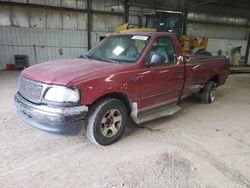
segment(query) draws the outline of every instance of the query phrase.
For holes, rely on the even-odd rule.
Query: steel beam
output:
[[[247,43],[245,56],[245,60],[244,65],[247,66],[249,56],[250,44],[250,28],[248,28],[248,32]],[[250,17],[248,20],[248,27],[250,22]]]
[[[184,13],[183,20],[183,35],[184,35],[188,34],[186,32],[187,22],[188,22],[187,18],[188,14],[188,10],[189,0],[185,0],[184,9],[183,15]]]
[[[125,23],[128,23],[129,21],[129,0],[125,0],[124,3],[124,19]]]
[[[92,0],[87,0],[87,36],[88,50],[91,49],[91,39],[92,23],[92,16],[91,12],[92,8]]]
[[[0,1],[0,5],[16,6],[23,7],[39,8],[55,10],[68,11],[75,12],[88,13],[88,8],[86,9],[78,8],[60,7],[53,6],[47,5],[43,5],[27,3],[9,2],[4,1]],[[118,12],[105,11],[97,10],[91,10],[90,13],[110,15],[124,16],[124,13]]]

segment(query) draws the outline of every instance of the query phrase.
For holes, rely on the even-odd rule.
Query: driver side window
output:
[[[161,38],[157,38],[152,46],[152,47],[148,54],[146,58],[146,62],[150,62],[151,58],[152,58],[153,54],[158,54],[162,56],[165,60],[164,64],[175,64],[176,58],[174,48],[171,39],[168,37],[159,37]]]

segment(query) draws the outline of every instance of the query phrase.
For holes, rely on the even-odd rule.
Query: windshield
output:
[[[148,15],[147,18],[146,26],[144,27],[149,28],[157,28],[157,21],[158,21],[155,15]]]
[[[156,31],[167,32],[171,32],[181,36],[182,32],[182,15],[179,13],[171,13],[161,12],[157,12],[157,14],[155,15],[147,15],[145,28],[155,28],[158,30]]]
[[[101,60],[113,63],[135,63],[137,59],[138,59],[146,45],[149,39],[149,36],[139,35],[113,35],[108,37],[103,40],[96,46],[86,53],[83,57],[91,59],[94,59]]]

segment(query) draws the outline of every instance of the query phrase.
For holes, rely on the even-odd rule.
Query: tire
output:
[[[209,81],[204,87],[202,90],[201,95],[201,102],[205,104],[209,104],[213,102],[215,100],[216,96],[216,86],[214,82],[213,81]]]
[[[93,143],[95,144],[104,146],[112,144],[119,140],[123,134],[125,130],[127,124],[128,118],[128,113],[126,108],[124,104],[120,100],[112,98],[108,98],[101,100],[94,105],[90,110],[89,115],[87,119],[86,135],[89,140]]]

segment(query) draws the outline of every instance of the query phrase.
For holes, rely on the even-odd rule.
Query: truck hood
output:
[[[118,64],[111,63],[99,61],[88,59],[77,58],[75,59],[68,59],[52,61],[47,62],[32,66],[22,71],[22,75],[33,80],[35,80],[50,84],[52,83],[55,84],[67,85],[70,82],[80,77],[86,76],[97,72],[100,74],[98,75],[102,75],[107,72],[104,70],[114,71],[120,65]]]

